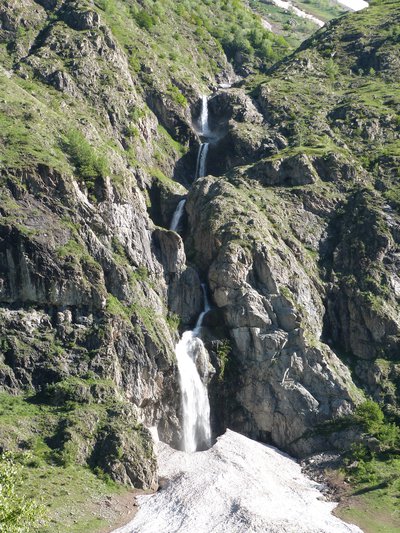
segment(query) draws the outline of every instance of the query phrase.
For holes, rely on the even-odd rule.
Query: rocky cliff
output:
[[[1,424],[1,449],[31,449],[39,436],[47,455],[61,464],[86,464],[126,484],[149,487],[156,484],[156,468],[150,436],[144,426],[157,426],[160,438],[177,447],[180,441],[180,398],[174,348],[181,330],[193,325],[202,307],[200,280],[208,282],[213,308],[206,318],[206,343],[216,372],[209,389],[215,434],[228,427],[301,456],[320,450],[350,447],[358,431],[340,427],[334,422],[351,413],[366,394],[382,404],[391,418],[398,421],[400,320],[398,159],[400,155],[398,63],[400,10],[392,0],[330,23],[288,57],[286,42],[263,29],[259,20],[240,2],[143,2],[115,0],[10,0],[0,5],[0,159],[1,163],[0,244],[0,381],[4,402],[23,394],[41,410],[36,423],[25,425],[24,413],[17,409]],[[210,146],[207,176],[193,182],[199,139],[195,129],[201,94],[209,94],[210,123],[216,137]],[[167,229],[178,201],[188,194],[183,235]],[[23,432],[12,429],[23,420]]]
[[[27,448],[36,454],[34,442],[39,438],[47,462],[87,465],[125,484],[148,488],[156,484],[156,468],[150,436],[143,426],[157,426],[160,438],[179,446],[180,437],[180,401],[174,346],[178,339],[177,328],[194,322],[203,304],[198,272],[186,261],[182,238],[167,229],[177,203],[193,179],[198,139],[192,124],[200,94],[216,83],[236,79],[236,72],[265,68],[285,50],[240,3],[234,9],[219,1],[211,10],[207,2],[183,7],[171,2],[13,0],[0,5],[1,174],[0,267],[1,358],[0,381],[5,405],[11,395],[25,394],[29,403],[41,406],[40,420],[17,433],[13,427],[26,424],[30,408],[3,420],[1,448],[16,451]],[[240,26],[242,32],[254,33],[253,43],[234,44],[229,25]],[[262,47],[276,42],[278,48],[269,54]],[[210,15],[220,14],[218,24]]]
[[[396,95],[398,36],[391,24],[400,14],[393,2],[387,2],[384,9],[380,6],[333,22],[287,59],[276,65],[261,83],[248,79],[234,88],[216,95],[209,103],[216,123],[225,135],[214,147],[210,160],[210,176],[196,182],[190,192],[188,204],[191,252],[200,268],[207,274],[223,333],[230,344],[232,371],[227,379],[223,411],[224,423],[299,454],[309,453],[310,448],[326,447],[328,437],[315,430],[323,420],[348,412],[360,396],[354,383],[377,401],[384,403],[390,416],[398,416],[399,295],[397,290],[399,229],[396,171],[399,138],[398,121],[399,102]],[[330,443],[333,447],[338,437],[334,432]],[[346,438],[342,433],[339,441],[343,447]],[[214,392],[221,402],[219,385]]]

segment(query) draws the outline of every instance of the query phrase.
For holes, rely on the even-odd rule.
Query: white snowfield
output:
[[[228,430],[210,450],[190,454],[177,451],[160,442],[158,449],[160,476],[166,480],[165,485],[155,495],[138,497],[140,509],[132,522],[113,533],[328,533],[362,533],[358,527],[343,522],[330,513],[336,504],[326,501],[315,483],[304,476],[299,465],[288,456],[281,453],[276,449],[251,440],[239,434]]]
[[[291,1],[287,0],[271,0],[275,5],[287,11],[291,11],[300,18],[307,19],[313,22],[320,27],[324,26],[325,23],[321,20],[310,14],[303,11],[294,5]]]
[[[362,10],[363,9],[369,6],[368,2],[363,0],[336,0],[336,2],[354,11]]]

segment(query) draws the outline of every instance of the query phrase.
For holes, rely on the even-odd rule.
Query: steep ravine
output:
[[[24,466],[25,482],[21,491],[31,499],[40,483],[51,521],[42,533],[63,533],[76,527],[95,533],[106,525],[108,493],[136,488],[155,489],[159,481],[155,448],[148,428],[156,428],[168,456],[190,462],[189,469],[213,464],[220,450],[234,470],[237,443],[264,456],[266,443],[298,458],[325,451],[347,454],[346,478],[367,488],[366,473],[386,490],[384,504],[397,501],[396,474],[400,435],[400,288],[400,234],[398,170],[400,164],[399,7],[396,1],[373,2],[368,9],[332,21],[288,56],[285,41],[265,31],[243,2],[108,0],[9,0],[0,4],[0,450],[7,451]],[[176,350],[181,341],[196,360],[202,394],[207,383],[212,427],[191,448],[211,448],[207,451],[185,455],[170,450],[184,448],[184,412]],[[173,483],[153,499],[162,502],[169,492]],[[234,495],[230,512],[241,510]],[[186,472],[178,470],[170,476],[185,479]],[[242,435],[226,434],[227,427]],[[201,333],[195,326],[201,316]]]
[[[182,436],[180,447],[184,452],[191,453],[209,448],[211,443],[210,407],[207,388],[211,372],[215,370],[210,364],[208,353],[200,337],[204,320],[210,310],[207,284],[201,283],[203,305],[193,330],[184,331],[179,342],[175,348],[175,352],[179,376],[181,403],[181,420]],[[200,139],[194,177],[194,182],[205,175],[207,164],[207,156],[211,134],[208,121],[208,101],[207,96],[202,96],[200,116],[198,120],[199,128],[198,132]],[[185,211],[186,197],[178,203],[172,218],[170,229],[177,232],[182,228],[182,221]]]
[[[210,446],[209,419],[210,415],[208,402],[204,398],[209,377],[209,361],[208,354],[199,338],[202,324],[206,322],[211,310],[206,294],[207,288],[203,285],[205,305],[194,330],[185,332],[176,347],[182,399],[181,414],[183,438],[179,448],[184,451],[179,456],[165,444],[158,443],[158,457],[162,486],[155,495],[140,499],[140,511],[133,521],[114,533],[122,533],[188,530],[203,532],[227,530],[241,532],[245,526],[248,531],[332,531],[361,531],[356,527],[345,524],[328,513],[333,507],[329,504],[315,505],[314,500],[319,493],[311,490],[312,483],[294,472],[296,465],[288,458],[285,467],[277,451],[257,446],[248,439],[227,431],[210,450],[201,452]],[[206,141],[216,139],[208,124],[208,101],[203,97],[199,123],[202,142],[199,149],[194,183],[189,191],[188,204],[190,209],[191,195],[210,167],[207,163],[208,148],[213,149],[213,143],[209,146]],[[219,343],[215,336],[217,330],[213,323],[222,314],[214,290],[212,270],[203,267],[202,272],[207,273],[215,306],[214,317],[208,321],[209,347]],[[187,203],[185,199],[178,203],[171,224],[173,230],[182,229],[182,220]],[[305,441],[299,453],[308,455],[323,446],[313,437]],[[277,505],[271,497],[283,498],[282,491],[291,495],[285,498],[286,509],[291,510],[280,515],[275,510]],[[296,403],[297,428],[293,428],[295,419],[290,419],[292,430],[304,433],[304,420],[298,418],[299,395],[291,400]],[[338,378],[339,361],[335,361],[336,371],[329,374],[331,389],[343,384]],[[260,428],[254,436],[257,440],[280,439],[276,435]],[[293,367],[292,363],[284,372],[279,386],[284,387],[286,381],[294,382],[288,375]],[[280,353],[287,344],[291,348],[290,338],[285,336],[282,330]],[[304,402],[312,396],[302,385],[294,389],[304,395]],[[309,511],[306,519],[303,515],[305,491],[309,491],[307,506]],[[247,417],[252,416],[255,409],[261,410],[264,406],[249,404]],[[292,446],[290,436],[286,432],[281,441],[284,446]],[[232,283],[233,275],[220,271],[226,282]],[[216,422],[215,408],[212,402],[214,429],[222,427]],[[321,420],[334,416],[327,408],[322,414]],[[246,497],[246,487],[254,484],[259,487],[259,491],[249,490]],[[279,424],[275,421],[272,427],[285,428],[283,419]],[[240,431],[249,432],[242,419]],[[288,470],[287,478],[282,478],[282,467]],[[234,333],[229,340],[236,340],[235,352],[239,343]],[[227,418],[233,410],[231,406],[224,414]],[[300,374],[310,388],[310,380]],[[249,312],[240,312],[240,316],[249,316]],[[258,330],[253,333],[254,338],[262,332]],[[323,377],[320,387],[326,389]],[[189,213],[188,223],[194,225]],[[244,373],[252,372],[248,365]],[[271,454],[269,464],[265,454]],[[208,512],[211,500],[213,512]],[[250,465],[247,458],[250,454],[252,458]],[[217,357],[217,366],[222,364]],[[277,319],[277,326],[283,326]],[[343,439],[343,433],[338,438]]]

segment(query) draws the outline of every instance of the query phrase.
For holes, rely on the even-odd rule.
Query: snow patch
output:
[[[137,499],[141,508],[132,522],[114,533],[236,533],[362,533],[358,527],[343,522],[330,513],[337,504],[325,501],[318,484],[303,475],[297,462],[275,448],[258,443],[232,431],[228,430],[211,449],[193,454],[176,451],[161,442],[158,447],[159,469],[163,488],[151,496],[142,496]]]
[[[369,5],[367,1],[361,0],[336,0],[336,2],[354,11],[358,11],[368,7]]]
[[[310,14],[305,12],[298,8],[289,1],[285,0],[272,0],[273,4],[277,6],[286,11],[292,11],[296,15],[301,18],[306,19],[311,21],[320,27],[323,27],[325,24],[325,22]]]

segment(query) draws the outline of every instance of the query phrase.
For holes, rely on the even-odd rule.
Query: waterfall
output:
[[[202,103],[200,120],[201,130],[201,134],[204,136],[208,136],[209,132],[208,115],[208,98],[205,94],[202,97]]]
[[[182,398],[183,432],[183,451],[188,452],[194,452],[200,449],[208,448],[211,444],[210,407],[206,385],[202,381],[196,365],[196,357],[201,351],[205,350],[203,343],[199,337],[200,332],[205,314],[209,311],[210,307],[207,296],[205,286],[203,283],[202,288],[204,296],[204,308],[198,319],[194,330],[185,332],[176,346],[175,351],[177,359]]]
[[[195,179],[206,176],[206,165],[209,146],[209,142],[202,142],[199,147],[196,165],[195,175]],[[208,120],[208,96],[203,95],[201,99],[200,128],[200,136],[205,137],[210,136],[210,132]],[[183,215],[186,199],[182,199],[178,204],[171,221],[170,230],[179,231],[180,222]]]
[[[206,175],[206,163],[209,146],[209,143],[201,143],[201,144],[199,148],[196,167],[196,179],[203,177]]]
[[[184,332],[175,349],[178,367],[182,401],[182,420],[183,438],[182,445],[183,451],[191,453],[203,449],[209,448],[211,444],[210,409],[207,388],[199,373],[198,365],[203,363],[201,372],[204,377],[207,373],[208,357],[204,357],[205,348],[200,336],[201,329],[205,315],[211,309],[207,296],[206,284],[202,284],[204,307],[198,318],[194,330]],[[207,155],[209,146],[209,142],[202,142],[199,148],[196,167],[195,179],[205,176]],[[206,137],[210,133],[208,121],[208,98],[203,95],[200,119],[201,136]],[[181,200],[177,207],[172,220],[170,229],[178,231],[186,200]]]
[[[209,142],[202,142],[199,148],[196,167],[196,172],[195,179],[196,179],[206,176],[206,163],[209,146]],[[200,135],[203,137],[208,137],[210,134],[208,119],[208,96],[202,96],[202,103],[200,119],[200,128],[201,126]]]
[[[182,199],[178,204],[173,216],[170,226],[170,230],[174,231],[178,231],[179,230],[180,222],[184,212],[184,208],[186,203],[186,199]]]
[[[203,322],[205,316],[211,308],[208,298],[206,284],[202,283],[204,284],[201,284],[201,288],[203,293],[204,304],[204,308],[200,315],[199,316],[195,326],[194,333],[197,336],[199,336],[200,332]]]

